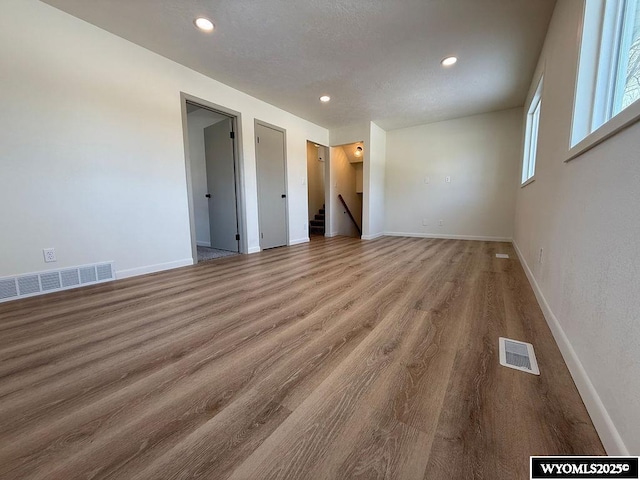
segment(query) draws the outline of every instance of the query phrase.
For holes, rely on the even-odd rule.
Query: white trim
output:
[[[115,271],[116,279],[121,279],[148,274],[171,269],[193,265],[194,263],[193,258],[187,258],[185,259],[169,262],[130,269]]]
[[[308,237],[289,241],[289,246],[293,246],[296,245],[310,242],[310,238]]]
[[[261,252],[261,247],[259,246],[248,247],[248,254],[259,253]]]
[[[608,455],[623,456],[629,455],[629,452],[581,362],[556,316],[553,313],[517,244],[514,239],[513,245],[537,299],[544,316],[579,392],[606,451]]]
[[[196,245],[199,246],[201,246],[211,248],[211,244],[210,242],[196,241]]]
[[[385,235],[384,231],[379,233],[367,235],[361,235],[361,239],[364,240],[373,240],[381,237]]]
[[[397,232],[385,232],[384,235],[391,236],[424,238],[443,239],[466,240],[486,241],[505,242],[512,242],[512,238],[508,237],[479,236],[461,235],[437,234],[419,233]]]
[[[338,236],[338,232],[335,232],[331,233],[326,233],[323,235],[327,238],[331,238],[332,237]]]
[[[627,17],[630,11],[635,11],[637,0],[608,0],[604,2],[586,2],[583,10],[578,67],[572,115],[572,123],[567,154],[565,162],[574,159],[640,119],[640,100],[615,113],[621,105],[616,103],[624,76],[620,74],[628,59],[620,57],[630,39],[634,17]]]
[[[534,182],[535,180],[535,175],[531,177],[528,180],[523,183],[521,183],[520,187],[522,188]]]
[[[573,147],[569,149],[565,162],[572,160],[616,134],[620,131],[630,126],[640,120],[640,101],[636,101],[604,124],[599,128],[588,135]]]
[[[537,159],[537,149],[539,137],[540,118],[542,105],[542,99],[544,84],[544,73],[539,77],[536,89],[528,107],[527,112],[525,126],[525,134],[521,176],[521,185],[524,186],[529,180],[535,176],[535,171]]]

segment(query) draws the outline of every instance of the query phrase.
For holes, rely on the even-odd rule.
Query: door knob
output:
[[[211,198],[211,194],[205,194],[206,199],[207,198]]]
[[[282,198],[286,198],[286,194],[282,194],[281,197]]]

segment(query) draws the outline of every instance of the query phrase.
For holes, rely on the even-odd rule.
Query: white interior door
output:
[[[287,206],[285,178],[285,143],[284,132],[256,123],[256,154],[260,235],[260,245],[262,249],[270,248],[287,245]]]
[[[209,219],[211,247],[231,251],[239,251],[236,191],[235,170],[231,119],[226,119],[204,129],[209,212]]]

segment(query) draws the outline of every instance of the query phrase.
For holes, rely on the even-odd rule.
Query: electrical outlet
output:
[[[45,248],[47,249],[43,249],[43,251],[44,259],[45,263],[49,263],[56,262],[57,260],[55,250],[54,248]]]
[[[439,226],[443,226],[443,220],[441,220],[443,219],[439,220],[438,224]]]
[[[451,176],[446,176],[445,179],[445,183],[451,183]]]
[[[428,220],[429,219],[423,219],[422,221],[422,225],[424,226],[428,226],[429,225]]]
[[[543,263],[543,248],[540,248],[539,250],[539,254],[538,263],[541,264]]]

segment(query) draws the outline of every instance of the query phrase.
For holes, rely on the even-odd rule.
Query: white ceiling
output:
[[[556,0],[217,0],[44,0],[45,2],[222,82],[318,124],[330,128],[371,120],[387,130],[519,106],[523,104]],[[212,18],[217,28],[213,34],[203,34],[194,28],[193,19],[201,15]],[[447,69],[441,67],[440,60],[449,55],[459,56],[459,63]],[[320,104],[318,97],[326,93],[333,99],[327,104]]]

